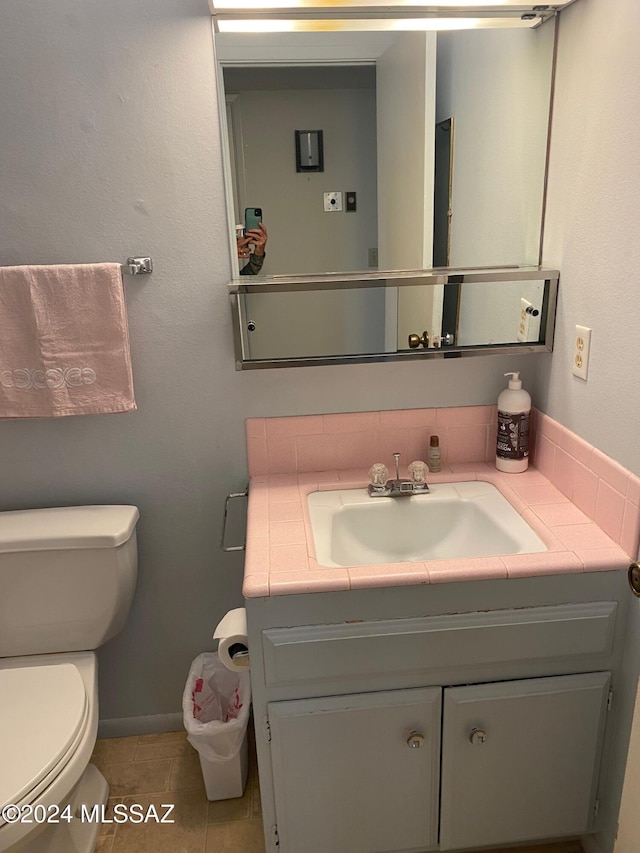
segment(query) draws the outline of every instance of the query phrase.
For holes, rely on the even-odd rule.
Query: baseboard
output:
[[[135,717],[108,719],[99,721],[98,730],[98,738],[125,737],[129,736],[151,734],[184,730],[183,713],[177,713]]]

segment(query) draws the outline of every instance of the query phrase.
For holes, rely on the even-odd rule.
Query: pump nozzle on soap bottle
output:
[[[511,473],[522,473],[528,468],[531,398],[528,392],[522,388],[522,383],[519,372],[508,372],[503,375],[511,377],[507,388],[499,395],[497,407],[498,411],[498,424],[496,450],[496,466],[498,470]]]

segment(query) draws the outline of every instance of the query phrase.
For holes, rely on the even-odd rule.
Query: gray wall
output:
[[[636,473],[640,474],[640,442],[638,438],[638,413],[640,409],[640,349],[637,344],[640,313],[637,272],[640,267],[640,160],[638,144],[640,125],[640,54],[637,48],[637,35],[640,30],[640,7],[636,0],[579,0],[561,15],[544,249],[544,262],[559,266],[561,276],[554,354],[541,364],[534,390],[536,400],[549,414]],[[604,824],[600,849],[612,849],[617,825],[615,802],[622,780],[629,721],[633,712],[640,661],[640,608],[634,600],[628,629],[625,675],[616,687],[616,700],[624,710],[620,717],[613,762],[614,769],[603,810]],[[588,382],[571,375],[576,323],[593,328]],[[638,777],[638,766],[629,766],[632,781]]]
[[[204,0],[57,0],[5,0],[0,10],[0,264],[124,260],[129,253],[150,252],[157,268],[152,277],[126,280],[134,374],[139,410],[133,414],[0,423],[0,509],[96,502],[131,502],[140,506],[140,578],[134,607],[125,631],[101,651],[101,717],[113,718],[178,712],[184,680],[193,655],[212,646],[211,630],[226,610],[241,603],[241,559],[217,550],[224,496],[245,484],[246,464],[243,430],[245,417],[371,409],[493,403],[502,387],[504,370],[519,370],[530,387],[545,356],[486,358],[241,373],[234,372],[230,314],[225,286],[230,274],[210,22]],[[625,422],[620,428],[627,445],[635,427]],[[619,0],[631,17],[633,0]],[[605,0],[591,0],[588,6],[605,7]],[[582,107],[599,124],[587,102]]]
[[[640,161],[638,139],[640,131],[640,52],[637,47],[637,36],[640,31],[640,6],[636,0],[579,0],[561,15],[543,262],[561,269],[555,350],[539,375],[537,400],[548,413],[636,473],[640,473],[640,442],[638,438],[638,414],[640,410],[640,348],[638,344],[640,317],[638,274],[640,267]],[[593,328],[588,382],[571,375],[576,324]]]

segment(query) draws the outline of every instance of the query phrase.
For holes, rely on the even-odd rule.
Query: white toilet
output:
[[[137,573],[136,523],[139,516],[136,506],[85,506],[0,513],[0,853],[93,853],[100,827],[99,813],[108,796],[108,786],[103,776],[89,761],[96,739],[98,720],[97,663],[94,650],[116,635],[125,623],[133,597]]]

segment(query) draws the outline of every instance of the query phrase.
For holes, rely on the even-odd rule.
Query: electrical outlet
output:
[[[327,192],[323,194],[324,200],[324,212],[343,211],[343,192]]]
[[[527,311],[527,308],[531,309],[533,308],[532,304],[524,298],[521,298],[517,334],[517,340],[521,342],[526,342],[530,340],[530,333],[531,313]]]
[[[368,248],[368,268],[378,268],[378,251],[377,247],[373,248]]]
[[[572,374],[586,381],[587,380],[590,349],[591,329],[576,324],[573,351]]]

